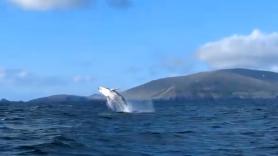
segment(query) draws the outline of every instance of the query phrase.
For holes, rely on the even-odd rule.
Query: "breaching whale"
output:
[[[104,87],[99,87],[98,89],[100,93],[106,97],[107,101],[107,106],[112,110],[118,112],[129,112],[131,111],[127,102],[125,98],[118,92],[117,93],[117,89],[111,89]]]

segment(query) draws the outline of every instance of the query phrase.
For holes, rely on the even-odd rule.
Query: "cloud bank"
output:
[[[207,63],[210,67],[218,69],[221,68],[249,68],[270,70],[274,71],[278,71],[278,32],[268,33],[264,33],[257,29],[255,29],[248,35],[233,35],[214,42],[209,42],[200,47],[197,53],[198,58],[203,61]]]
[[[87,5],[90,1],[91,0],[9,0],[11,3],[17,6],[26,10],[30,10],[43,11],[57,9],[65,9],[82,7]]]

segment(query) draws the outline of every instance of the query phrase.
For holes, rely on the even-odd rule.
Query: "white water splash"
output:
[[[107,99],[107,104],[108,108],[116,112],[134,113],[148,113],[155,112],[155,110],[152,102],[150,101],[129,101],[128,99],[127,103],[123,103],[123,101],[119,100],[120,101],[112,99]]]
[[[128,103],[125,103],[127,102],[118,96],[114,96],[113,98],[107,98],[107,104],[108,108],[112,110],[112,111],[119,112],[132,112],[132,109]]]
[[[107,100],[107,107],[113,111],[117,112],[134,113],[153,112],[155,111],[153,105],[154,104],[150,101],[128,101],[119,93],[114,89],[111,89],[103,87],[99,87],[99,92],[105,96]]]

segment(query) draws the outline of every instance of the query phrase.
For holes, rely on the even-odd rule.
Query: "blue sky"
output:
[[[44,0],[5,0],[1,0],[0,5],[0,97],[7,98],[13,100],[27,100],[38,97],[62,93],[66,94],[89,95],[95,93],[98,86],[103,85],[124,90],[151,80],[163,77],[188,74],[195,72],[220,68],[240,67],[257,68],[269,70],[278,70],[275,63],[276,57],[278,20],[278,2],[269,0],[263,1],[259,0],[249,1],[236,0],[232,1],[216,0],[205,1],[197,0],[97,0],[65,0],[65,4],[58,4],[54,1],[49,4],[42,4]],[[263,49],[254,54],[252,48]],[[263,48],[253,47],[261,44]],[[252,62],[248,61],[251,55]],[[243,47],[244,51],[238,50]],[[225,61],[216,60],[220,58]],[[237,62],[240,58],[241,62]]]

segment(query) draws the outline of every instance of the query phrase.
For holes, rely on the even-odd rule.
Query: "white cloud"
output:
[[[131,6],[132,2],[129,0],[106,0],[109,6],[117,8],[129,8]]]
[[[6,75],[6,74],[5,70],[0,68],[0,80],[4,78]]]
[[[80,7],[85,5],[90,1],[88,0],[9,0],[11,3],[16,5],[20,7],[21,8],[28,10],[32,10],[43,11],[55,9],[63,9]]]
[[[67,83],[66,81],[60,78],[51,76],[40,76],[23,69],[2,68],[0,68],[0,69],[0,85],[3,86],[9,86],[7,87],[16,86],[29,86],[27,87],[36,86],[52,86],[63,85]]]
[[[77,83],[83,83],[86,82],[84,83],[93,82],[95,81],[95,78],[91,76],[87,76],[77,75],[73,77],[73,81]]]
[[[21,69],[8,69],[0,68],[0,80],[5,81],[9,80],[10,82],[10,80],[21,79],[27,78],[29,75],[30,74],[26,71]]]
[[[62,9],[77,8],[87,6],[91,3],[89,2],[94,2],[98,0],[7,0],[8,1],[12,4],[13,4],[23,9],[27,10],[42,11],[46,11],[56,9]],[[107,0],[105,1],[110,7],[115,8],[128,8],[132,5],[131,0]]]
[[[233,35],[214,42],[209,42],[200,47],[197,53],[199,59],[206,62],[210,66],[214,68],[233,68],[237,67],[242,68],[253,68],[260,69],[273,70],[273,71],[278,69],[278,32],[268,33],[263,33],[259,30],[255,29],[248,35]]]
[[[29,73],[27,72],[28,71],[22,70],[18,72],[17,75],[19,78],[25,78],[29,76]]]

